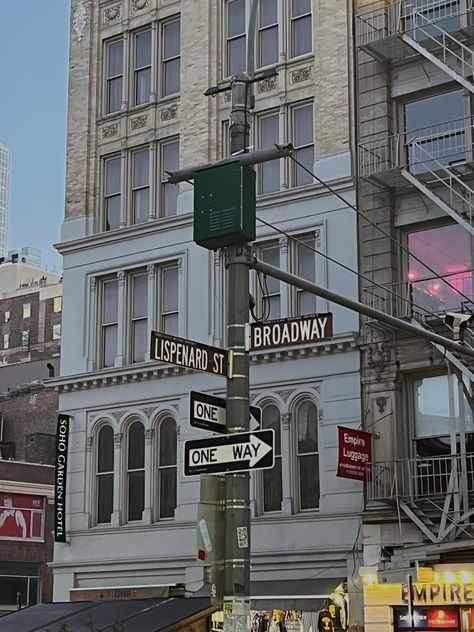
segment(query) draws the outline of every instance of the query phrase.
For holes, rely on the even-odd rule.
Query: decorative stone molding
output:
[[[133,131],[146,127],[147,123],[148,116],[146,115],[141,115],[130,120],[130,129]]]
[[[315,242],[315,246],[318,250],[319,249],[322,247],[322,230],[319,228],[317,228],[314,232]]]
[[[178,273],[181,274],[183,273],[184,267],[183,261],[183,257],[179,257],[181,258],[178,258],[177,263]]]
[[[282,428],[287,428],[290,426],[291,420],[291,413],[284,413],[280,416]]]
[[[144,9],[148,7],[149,7],[149,0],[132,0],[132,12],[135,13]]]
[[[116,446],[120,446],[122,443],[123,437],[123,433],[121,432],[114,434],[114,443]]]
[[[391,352],[391,345],[387,342],[379,342],[369,346],[367,352],[367,366],[374,370],[377,379],[379,379],[386,366],[390,362]]]
[[[118,282],[120,286],[124,286],[126,281],[126,276],[125,271],[122,270],[117,272],[117,276]]]
[[[224,102],[226,103],[230,103],[231,99],[231,94],[229,90],[225,92],[224,92],[222,96]]]
[[[105,8],[103,15],[103,22],[107,25],[115,21],[120,19],[122,15],[122,4],[118,4],[113,6]]]
[[[272,91],[276,88],[277,84],[276,77],[269,77],[267,78],[262,80],[257,83],[257,92],[261,94],[263,93],[267,93]]]
[[[284,402],[288,402],[287,401],[292,393],[293,393],[293,390],[286,390],[282,391],[279,391],[278,394],[280,395]]]
[[[285,254],[288,252],[289,244],[289,240],[287,236],[283,236],[279,238],[279,247],[283,254]]]
[[[291,82],[294,84],[303,82],[309,80],[312,76],[312,70],[311,65],[307,67],[292,71],[291,76]]]
[[[249,396],[249,401],[252,402],[255,400],[258,394],[256,393],[250,393]]]
[[[156,268],[155,264],[148,264],[146,268],[148,277],[152,279],[153,278],[156,276]]]
[[[175,119],[178,117],[178,106],[179,105],[175,104],[167,108],[163,109],[162,109],[160,113],[160,117],[161,121],[167,121]]]
[[[103,128],[102,131],[102,139],[105,139],[112,138],[119,135],[119,125],[118,123],[114,123]]]
[[[117,422],[118,421],[119,421],[123,414],[123,412],[118,412],[118,411],[116,412],[112,412],[111,414]]]
[[[90,290],[91,292],[95,292],[97,288],[97,279],[95,276],[90,278]]]
[[[75,31],[78,41],[81,41],[83,37],[87,21],[87,11],[84,5],[84,0],[78,0],[72,23],[73,29]]]
[[[154,433],[154,429],[152,428],[145,430],[145,443],[149,445],[152,443]]]
[[[93,436],[88,436],[86,440],[86,451],[89,452],[92,450],[93,442]]]
[[[143,409],[143,411],[148,418],[151,418],[153,415],[155,411],[155,408],[147,408]]]

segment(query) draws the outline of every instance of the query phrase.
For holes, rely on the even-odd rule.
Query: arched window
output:
[[[144,484],[145,470],[144,466],[145,454],[144,425],[140,422],[135,420],[130,426],[128,430],[127,453],[127,517],[128,521],[132,521],[141,520],[144,507]]]
[[[159,423],[158,442],[158,479],[157,483],[158,495],[158,518],[161,519],[174,517],[177,501],[177,436],[176,423],[172,417],[166,417]]]
[[[273,429],[275,432],[275,466],[271,469],[263,470],[263,503],[262,507],[264,512],[270,512],[281,511],[282,503],[282,471],[281,448],[280,412],[277,406],[271,404],[264,407],[262,413],[262,428],[267,429]]]
[[[317,509],[319,505],[320,491],[319,458],[317,409],[314,403],[309,400],[305,400],[298,405],[296,411],[296,445],[297,471],[299,510]]]
[[[111,426],[105,425],[99,430],[97,440],[97,460],[96,467],[97,505],[96,509],[97,523],[110,523],[113,510],[113,493],[114,459],[114,441],[113,430]]]

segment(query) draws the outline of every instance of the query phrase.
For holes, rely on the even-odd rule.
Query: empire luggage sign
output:
[[[293,318],[273,320],[262,323],[253,323],[251,326],[251,350],[254,351],[283,346],[318,342],[332,337],[333,333],[333,318],[331,313],[314,314]]]
[[[151,346],[150,355],[151,359],[210,373],[227,377],[228,375],[228,351],[214,347],[177,337],[153,331],[151,337]]]
[[[344,427],[338,425],[338,444],[339,448],[337,476],[354,480],[365,481],[370,480],[370,473],[367,466],[371,463],[372,455],[372,437],[371,433]]]

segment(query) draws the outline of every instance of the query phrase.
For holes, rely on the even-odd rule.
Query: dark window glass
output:
[[[128,452],[127,456],[128,484],[128,521],[141,520],[144,508],[144,452],[145,448],[144,433],[144,427],[142,423],[137,421],[131,424],[128,433]]]
[[[111,426],[103,426],[98,433],[97,462],[97,523],[110,523],[113,509],[113,480],[114,458],[114,445],[113,430]]]
[[[278,4],[277,0],[260,0],[259,11],[258,55],[258,66],[261,67],[270,65],[278,62]]]
[[[299,488],[300,510],[315,509],[319,507],[320,487],[318,434],[317,411],[316,406],[310,401],[304,401],[298,406],[296,418],[297,440],[297,453]]]
[[[121,160],[119,156],[115,158],[107,159],[105,162],[105,223],[106,230],[112,230],[120,227],[121,195]]]
[[[160,423],[159,430],[158,444],[159,464],[158,469],[159,509],[159,518],[170,518],[174,517],[176,506],[177,492],[177,441],[176,422],[171,418],[166,418]]]
[[[271,277],[267,276],[266,281],[264,302],[262,306],[263,315],[267,316],[270,319],[277,319],[281,317],[281,306],[280,285],[280,281]],[[263,261],[276,267],[280,267],[280,251],[279,244],[275,244],[268,247],[263,247],[261,250],[261,256]]]
[[[134,104],[137,105],[150,101],[151,83],[151,31],[147,30],[135,35],[135,100]]]
[[[268,405],[263,409],[262,418],[262,428],[267,429],[273,429],[275,432],[275,466],[271,469],[263,470],[263,489],[264,497],[263,508],[264,512],[281,511],[282,500],[283,496],[282,487],[281,441],[280,418],[280,410],[274,405]]]
[[[313,170],[314,160],[314,143],[313,120],[313,108],[311,103],[305,105],[296,107],[292,109],[293,142],[295,149],[295,157],[308,171],[299,166],[294,163],[293,176],[293,186],[300,186],[310,184],[314,181],[310,174]]]
[[[291,0],[291,56],[294,57],[310,52],[312,49],[312,30],[311,7],[311,0]]]
[[[107,44],[107,84],[106,107],[106,113],[111,113],[120,111],[122,103],[123,75],[123,44],[122,40],[111,42]]]
[[[227,0],[227,75],[230,76],[245,71],[246,67],[246,31],[245,0]]]
[[[275,160],[259,164],[259,193],[264,194],[280,190],[280,161]],[[279,115],[277,113],[266,116],[259,117],[259,149],[273,148],[275,144],[279,144]]]
[[[313,283],[315,282],[315,239],[311,236],[299,238],[297,245],[297,275]],[[297,305],[296,304],[297,315],[311,314],[316,312],[316,297],[312,293],[297,289],[296,291]]]
[[[162,92],[163,96],[180,92],[180,20],[174,20],[163,25],[163,63]]]

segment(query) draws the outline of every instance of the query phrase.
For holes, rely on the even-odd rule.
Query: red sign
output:
[[[350,479],[364,481],[369,480],[369,470],[367,466],[371,463],[372,439],[371,433],[344,427],[338,426],[339,439],[338,446],[339,444],[338,465],[337,476]]]
[[[43,538],[43,530],[44,498],[40,496],[17,494],[9,494],[0,492],[0,538],[14,538],[30,540]]]
[[[434,628],[443,629],[446,628],[457,628],[459,623],[458,610],[451,608],[442,608],[440,609],[431,609],[427,611],[427,628]]]

